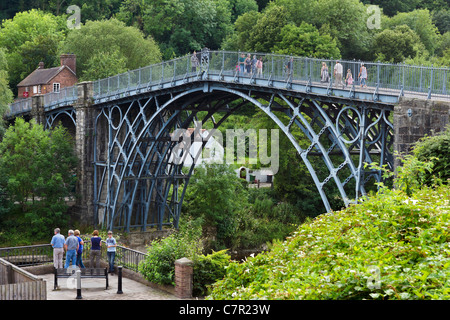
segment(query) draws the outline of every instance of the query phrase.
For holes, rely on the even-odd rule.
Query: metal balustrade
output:
[[[94,99],[107,97],[111,99],[125,95],[132,90],[143,90],[156,85],[160,85],[182,79],[202,78],[206,75],[233,76],[237,80],[242,77],[257,79],[266,79],[270,85],[270,81],[283,81],[287,83],[304,82],[310,85],[321,86],[332,89],[334,88],[333,70],[336,63],[336,59],[322,59],[253,52],[203,50],[197,53],[200,65],[193,71],[190,54],[174,59],[136,69],[110,77],[93,81]],[[450,69],[446,67],[432,67],[374,62],[367,62],[352,60],[339,60],[343,67],[343,76],[344,80],[348,69],[352,73],[354,81],[353,85],[345,87],[350,93],[359,90],[369,90],[374,96],[378,93],[391,94],[398,97],[406,95],[415,96],[430,99],[434,97],[446,100],[450,99],[449,91],[450,83]],[[49,93],[44,95],[44,103],[46,111],[62,106],[72,105],[77,98],[77,90],[76,86],[63,88],[57,93]],[[253,72],[250,74],[237,70],[238,60],[242,54],[262,58],[263,65],[262,73],[258,75]],[[31,111],[31,98],[18,100],[10,105],[10,110],[7,115],[12,116]],[[361,88],[358,73],[363,62],[368,71],[367,88]],[[321,73],[322,63],[326,63],[330,76],[329,83],[321,82]],[[292,69],[289,73],[285,64],[292,58]]]
[[[20,267],[44,264],[53,262],[53,247],[49,244],[43,244],[41,245],[36,245],[0,248],[0,258]],[[118,245],[116,248],[115,264],[123,266],[125,268],[138,272],[139,263],[144,260],[147,255],[148,254]],[[89,239],[84,239],[85,244],[84,244],[82,256],[83,263],[90,261],[90,243]],[[106,243],[102,239],[102,252],[101,257],[107,262],[106,251]],[[63,260],[65,260],[65,253],[63,256]]]

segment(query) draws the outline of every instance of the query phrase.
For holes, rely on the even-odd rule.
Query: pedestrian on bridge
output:
[[[256,76],[258,77],[262,77],[262,70],[263,66],[262,57],[261,57],[257,60],[256,65]]]
[[[321,75],[321,82],[329,82],[329,76],[328,67],[326,63],[324,62],[322,62]]]
[[[54,236],[52,237],[51,244],[53,248],[53,258],[54,266],[56,269],[61,268],[63,268],[63,261],[64,249],[65,237],[61,234],[60,233],[60,229],[55,227],[54,232]]]
[[[191,57],[191,72],[197,72],[197,69],[199,65],[199,61],[197,56],[196,51],[194,51]]]
[[[334,68],[335,86],[342,85],[342,88],[344,88],[344,84],[342,80],[343,78],[343,68],[342,64],[338,61],[336,61]]]
[[[240,74],[238,75],[243,75],[245,67],[245,55],[242,53],[238,60],[239,64],[239,70]]]
[[[68,268],[71,263],[72,266],[76,266],[76,254],[79,247],[78,239],[74,236],[74,231],[69,229],[68,233],[68,237],[66,240],[64,245],[66,249],[66,260],[64,268]]]
[[[250,52],[249,54],[248,52],[247,57],[245,60],[245,66],[244,75],[246,74],[251,75],[252,71],[251,66],[252,66],[252,62]]]
[[[345,80],[346,86],[351,86],[353,83],[353,78],[350,68],[349,70],[348,68],[347,73]]]
[[[361,87],[367,88],[366,82],[367,80],[368,75],[367,74],[367,70],[363,63],[361,63],[360,71],[358,77],[359,75],[360,81],[360,82]]]

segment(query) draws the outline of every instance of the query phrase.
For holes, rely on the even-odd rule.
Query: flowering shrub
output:
[[[450,237],[449,232],[450,200],[450,187],[443,185],[434,188],[426,187],[416,190],[409,196],[402,190],[394,190],[384,189],[375,196],[366,199],[360,204],[351,206],[342,211],[324,214],[318,217],[311,222],[302,224],[295,233],[283,243],[276,244],[271,251],[249,258],[243,263],[234,262],[228,266],[225,278],[214,285],[212,292],[208,299],[431,299],[450,299]]]

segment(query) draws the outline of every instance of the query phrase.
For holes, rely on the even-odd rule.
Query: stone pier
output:
[[[446,126],[450,125],[450,101],[445,101],[427,100],[407,98],[401,98],[400,102],[394,107],[394,153],[404,154],[408,154],[411,150],[415,143],[425,136],[431,136],[445,130]],[[394,163],[394,169],[401,163],[396,155]]]

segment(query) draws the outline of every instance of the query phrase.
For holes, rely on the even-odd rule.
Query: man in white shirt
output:
[[[342,63],[341,65],[339,61],[336,61],[334,68],[335,86],[342,85],[343,89],[344,88],[344,84],[342,80],[343,76],[343,68]]]

